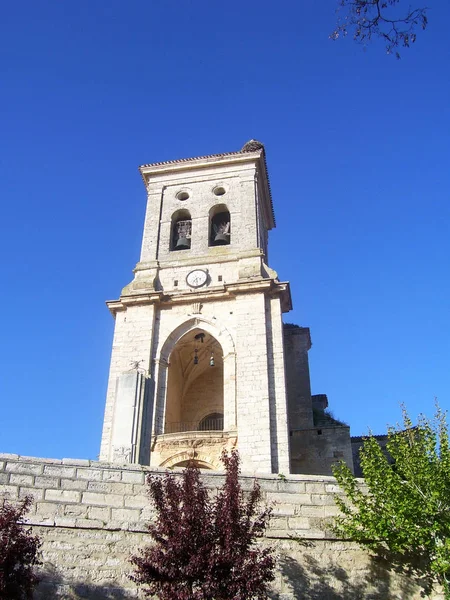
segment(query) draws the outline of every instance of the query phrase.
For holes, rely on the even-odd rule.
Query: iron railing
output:
[[[165,424],[164,433],[168,434],[169,433],[194,432],[195,431],[223,431],[224,418],[209,418],[199,422],[171,422]]]

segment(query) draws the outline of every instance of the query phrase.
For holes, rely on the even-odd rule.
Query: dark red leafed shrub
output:
[[[228,455],[224,453],[222,459],[226,469],[225,482],[215,498],[210,498],[201,478],[199,469],[194,466],[188,466],[179,479],[172,474],[148,477],[149,494],[156,511],[156,520],[147,526],[153,543],[131,558],[136,570],[131,578],[143,586],[147,596],[155,595],[161,600],[261,600],[267,597],[268,583],[274,579],[274,561],[270,548],[261,548],[255,541],[263,535],[270,517],[270,509],[257,510],[262,496],[257,483],[245,498],[239,482],[239,457],[237,451]]]
[[[38,553],[41,543],[37,536],[32,535],[31,529],[27,528],[22,522],[24,516],[28,511],[32,502],[32,497],[26,497],[21,503],[16,506],[5,500],[0,507],[0,600],[28,600],[32,598],[34,588],[39,581],[35,574],[34,567],[39,564]]]

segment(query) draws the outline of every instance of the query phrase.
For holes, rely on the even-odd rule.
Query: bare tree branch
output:
[[[395,53],[396,57],[400,58],[399,47],[407,48],[416,41],[416,29],[426,29],[428,22],[427,15],[428,7],[414,8],[408,7],[406,14],[397,14],[395,5],[399,4],[401,0],[339,0],[337,27],[329,37],[334,40],[347,36],[349,32],[353,35],[353,39],[360,43],[366,44],[371,41],[374,36],[383,39],[388,54]]]

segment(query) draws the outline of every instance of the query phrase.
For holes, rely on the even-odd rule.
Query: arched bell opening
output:
[[[230,244],[231,238],[231,221],[230,212],[225,204],[215,205],[210,211],[209,218],[210,225],[209,242],[210,246],[226,245]]]
[[[218,341],[209,333],[199,328],[195,328],[187,333],[176,343],[170,355],[168,373],[164,428],[164,434],[200,431],[216,431],[223,430],[224,399],[224,371],[223,350]]]
[[[170,250],[175,251],[189,249],[191,246],[192,220],[189,211],[183,209],[175,212],[172,217]]]

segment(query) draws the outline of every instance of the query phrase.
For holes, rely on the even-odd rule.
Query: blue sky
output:
[[[400,61],[386,55],[378,42],[365,49],[348,39],[333,42],[327,38],[335,24],[335,0],[212,2],[207,0],[79,1],[5,3],[0,24],[0,171],[2,284],[0,451],[38,456],[96,458],[99,447],[114,322],[103,302],[118,297],[138,259],[146,196],[137,168],[140,164],[239,149],[250,138],[260,139],[266,146],[277,224],[270,238],[270,265],[290,284],[295,308],[285,319],[311,328],[313,344],[310,360],[313,393],[327,393],[334,414],[350,423],[354,436],[371,429],[378,434],[400,418],[399,402],[405,402],[413,416],[422,411],[432,415],[435,395],[445,409],[450,407],[449,225],[450,221],[450,6],[447,0],[430,0],[429,27]]]

